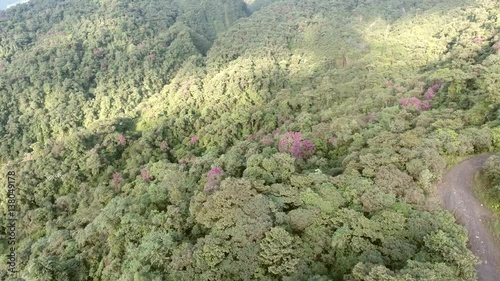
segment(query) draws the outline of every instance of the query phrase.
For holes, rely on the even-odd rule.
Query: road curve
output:
[[[476,198],[472,189],[474,182],[474,176],[489,157],[491,155],[482,155],[477,157],[467,160],[451,168],[443,177],[439,185],[439,195],[442,206],[454,214],[458,221],[467,228],[469,236],[469,247],[474,254],[480,259],[481,263],[476,267],[479,281],[496,281],[500,280],[500,247],[496,244],[494,239],[488,228],[485,224],[486,218],[491,215],[490,211]]]

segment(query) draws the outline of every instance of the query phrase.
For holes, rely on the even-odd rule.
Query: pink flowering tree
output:
[[[371,112],[365,117],[365,121],[371,123],[377,120],[377,114],[375,112]]]
[[[116,186],[122,183],[123,182],[123,178],[121,174],[122,173],[116,172],[114,173],[113,174],[113,184]]]
[[[117,143],[120,145],[125,145],[126,143],[126,139],[124,135],[120,134],[118,137]]]
[[[422,101],[416,97],[413,97],[409,98],[403,98],[399,100],[400,105],[404,108],[409,108],[413,107],[420,111],[426,110],[430,108],[430,104],[429,101]]]
[[[219,186],[221,181],[224,174],[224,170],[220,167],[215,167],[210,170],[207,175],[207,182],[204,187],[204,191],[207,192],[213,192]]]
[[[401,93],[406,92],[406,88],[405,88],[402,86],[399,86],[395,87],[396,94],[397,93]]]
[[[274,143],[274,140],[272,136],[271,135],[267,135],[263,137],[260,141],[261,144],[265,146],[268,146]]]
[[[153,178],[152,177],[150,173],[149,170],[148,170],[145,168],[141,170],[141,178],[145,181],[149,181]]]
[[[472,42],[478,44],[485,42],[483,41],[485,40],[481,37],[477,37],[473,38]]]
[[[197,143],[198,141],[198,137],[196,136],[192,136],[190,139],[190,143],[193,144]]]
[[[495,43],[492,47],[494,51],[498,53],[500,50],[500,41],[499,41]]]
[[[166,151],[169,147],[168,142],[165,140],[161,142],[160,145],[160,150],[162,151]]]
[[[95,56],[99,56],[103,55],[105,51],[104,50],[103,48],[97,48],[93,50],[93,55]]]
[[[430,100],[434,99],[438,91],[442,88],[443,84],[444,83],[437,83],[435,84],[429,88],[428,89],[424,95],[424,99],[426,100]]]
[[[278,146],[279,151],[289,153],[293,156],[298,159],[306,159],[313,155],[316,151],[315,146],[312,141],[308,140],[303,140],[300,132],[286,132],[280,139]]]

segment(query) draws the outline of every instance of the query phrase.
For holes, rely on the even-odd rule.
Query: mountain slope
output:
[[[18,185],[17,254],[19,277],[29,280],[475,280],[477,259],[467,248],[467,234],[450,213],[428,203],[446,166],[446,158],[500,149],[499,48],[499,4],[495,0],[465,1],[335,1],[317,0],[255,1],[246,6],[243,1],[103,1],[85,2],[69,1],[34,1],[5,12],[0,20],[0,121],[2,172],[15,171]],[[2,272],[6,272],[7,239],[2,239]],[[5,273],[3,280],[15,280]]]

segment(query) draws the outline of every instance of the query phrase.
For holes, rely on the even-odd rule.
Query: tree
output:
[[[267,268],[270,273],[281,276],[289,275],[297,270],[296,268],[299,262],[298,254],[296,252],[296,244],[298,241],[285,230],[279,227],[274,227],[267,232],[265,237],[260,244],[261,251],[260,254],[260,260]]]

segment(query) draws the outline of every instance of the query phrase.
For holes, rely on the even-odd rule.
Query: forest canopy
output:
[[[195,0],[34,0],[0,12],[0,158],[3,184],[9,171],[15,171],[17,206],[17,275],[8,274],[9,239],[0,236],[0,279],[12,281],[145,280],[304,280],[313,281],[412,280],[476,280],[478,260],[467,247],[467,231],[432,200],[449,159],[500,150],[500,3],[495,0]],[[484,172],[500,202],[498,161],[495,157]],[[7,233],[7,203],[1,200],[1,232]],[[1,185],[2,194],[7,194],[7,184]]]

